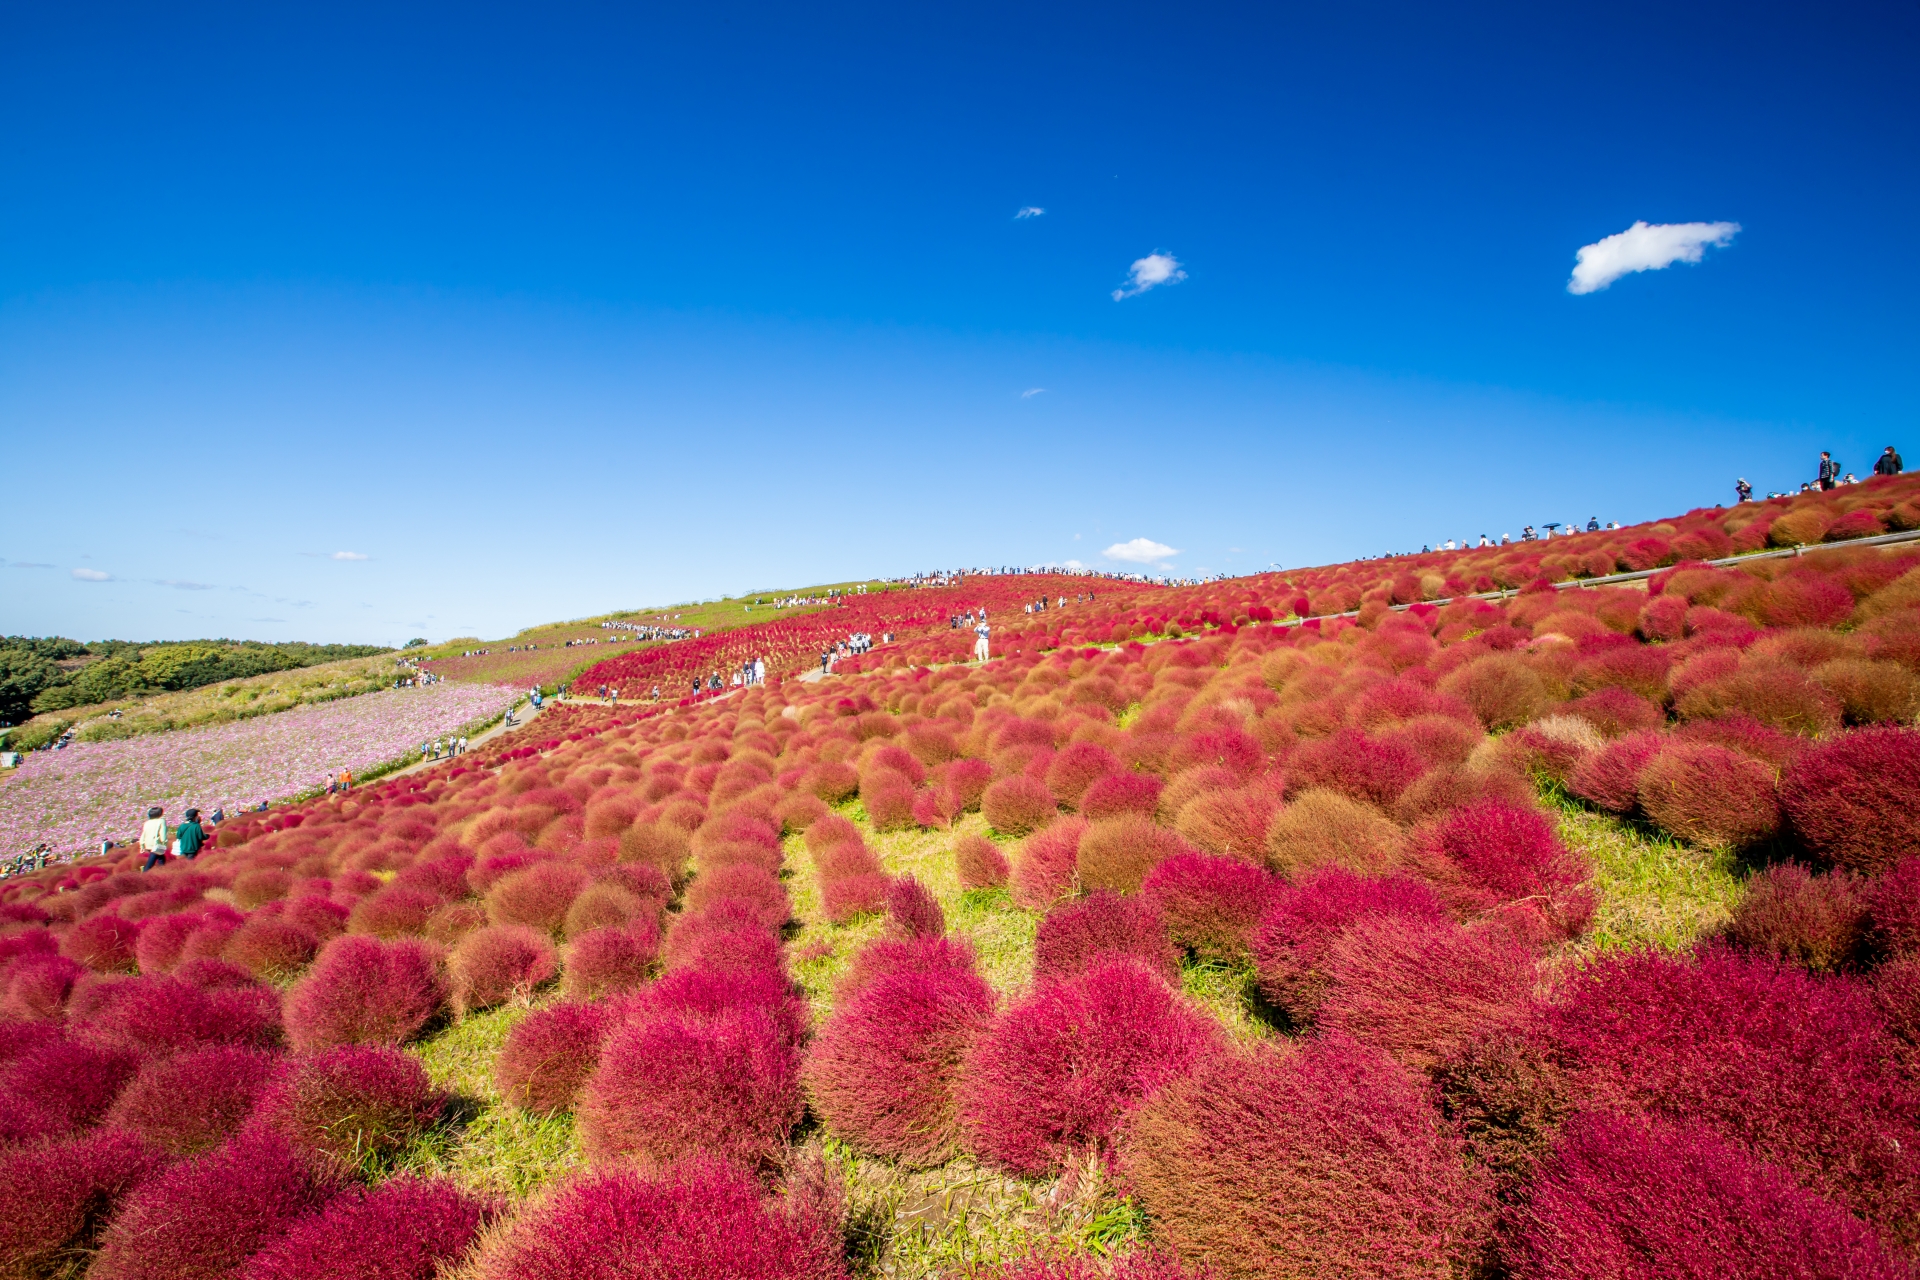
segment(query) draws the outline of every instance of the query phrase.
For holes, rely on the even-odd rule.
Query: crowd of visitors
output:
[[[1855,474],[1843,469],[1843,464],[1828,451],[1820,452],[1815,478],[1800,483],[1795,491],[1770,491],[1764,496],[1768,499],[1789,497],[1816,491],[1828,491],[1860,482]],[[1894,445],[1888,444],[1872,466],[1872,475],[1882,477],[1903,474],[1904,462]],[[1746,478],[1742,477],[1736,480],[1735,488],[1738,504],[1753,501],[1753,487]]]

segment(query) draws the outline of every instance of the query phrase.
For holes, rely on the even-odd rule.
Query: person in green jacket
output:
[[[199,821],[199,809],[190,807],[184,813],[182,823],[175,828],[175,839],[180,856],[192,861],[206,844],[206,833]]]

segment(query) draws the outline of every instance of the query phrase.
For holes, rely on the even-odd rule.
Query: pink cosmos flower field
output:
[[[419,688],[391,690],[291,710],[259,719],[109,742],[74,744],[63,750],[31,753],[0,790],[0,854],[23,852],[44,840],[58,853],[93,848],[104,838],[125,839],[136,834],[147,805],[161,804],[175,822],[186,806],[238,808],[312,788],[343,768],[357,772],[398,757],[421,743],[507,709],[519,694],[493,686],[441,683]]]

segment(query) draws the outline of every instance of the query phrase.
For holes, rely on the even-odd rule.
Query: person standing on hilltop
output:
[[[1876,476],[1889,476],[1901,474],[1903,470],[1903,460],[1890,443],[1876,461],[1873,470]]]
[[[1830,491],[1836,487],[1841,470],[1841,466],[1828,451],[1821,451],[1817,478],[1819,487],[1822,491]]]
[[[1743,504],[1752,501],[1752,485],[1744,478],[1739,478],[1736,483],[1737,502]]]
[[[990,627],[985,619],[983,610],[982,620],[974,628],[977,639],[974,649],[975,660],[984,663],[989,660],[990,652]]]
[[[167,827],[164,817],[164,810],[157,805],[148,809],[139,840],[139,847],[148,854],[141,871],[150,871],[154,866],[164,864],[167,854]]]

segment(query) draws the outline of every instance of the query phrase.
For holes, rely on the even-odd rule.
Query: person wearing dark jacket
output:
[[[206,842],[206,833],[199,821],[199,812],[197,808],[188,808],[183,815],[184,820],[175,828],[175,838],[180,856],[190,861],[196,858]]]
[[[1822,450],[1817,477],[1819,488],[1823,490],[1831,490],[1836,487],[1841,471],[1841,465],[1828,452]]]
[[[1901,474],[1903,470],[1903,460],[1892,445],[1888,445],[1882,455],[1877,459],[1873,469],[1875,475],[1888,476]]]

